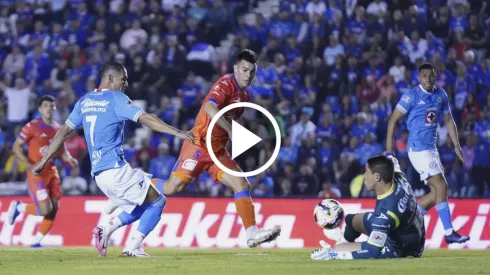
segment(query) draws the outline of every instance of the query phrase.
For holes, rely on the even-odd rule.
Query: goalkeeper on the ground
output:
[[[397,160],[391,156],[376,156],[367,161],[364,182],[367,189],[376,191],[377,197],[375,212],[352,214],[346,215],[343,236],[339,228],[332,230],[325,230],[325,235],[338,243],[332,248],[324,241],[320,241],[323,248],[317,249],[311,252],[311,260],[335,260],[396,258],[411,257],[420,257],[424,251],[425,237],[424,217],[418,209],[415,197],[405,175],[400,169]],[[362,233],[369,237],[367,242],[354,242]]]

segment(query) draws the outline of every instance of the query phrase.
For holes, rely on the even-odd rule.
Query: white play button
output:
[[[232,159],[234,159],[255,145],[262,140],[262,139],[244,127],[232,119]]]
[[[220,110],[212,119],[207,130],[206,139],[206,148],[214,164],[215,164],[223,171],[230,175],[237,177],[251,177],[260,174],[269,168],[274,162],[278,156],[281,144],[281,133],[278,124],[272,114],[259,105],[248,102],[239,102],[227,106]],[[212,144],[212,138],[211,133],[219,118],[229,111],[236,108],[251,108],[256,110],[265,115],[272,124],[275,134],[275,147],[271,157],[269,159],[263,166],[252,171],[245,171],[247,172],[233,170],[227,167],[220,162],[213,151]],[[238,156],[252,147],[262,140],[259,137],[242,126],[238,123],[232,120],[232,135],[231,139],[232,145],[232,158],[234,159]]]

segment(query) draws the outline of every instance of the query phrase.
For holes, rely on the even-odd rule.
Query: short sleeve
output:
[[[20,134],[19,132],[18,138],[24,141],[25,142],[29,142],[32,138],[34,134],[33,128],[32,126],[32,122],[29,122],[22,128]]]
[[[228,103],[229,95],[229,88],[225,85],[232,85],[228,83],[227,84],[224,80],[215,84],[212,88],[208,95],[208,100],[217,104],[219,108],[222,108],[224,104]]]
[[[449,100],[446,92],[444,91],[443,90],[442,103],[442,113],[445,115],[451,112],[450,106],[449,104]]]
[[[131,120],[137,122],[139,118],[144,112],[141,108],[137,107],[132,100],[131,100],[124,94],[120,92],[114,92],[113,95],[114,95],[115,103],[115,112],[117,117],[122,120]]]
[[[396,106],[396,108],[404,114],[406,114],[411,110],[413,103],[413,94],[412,92],[408,92],[404,94],[403,94],[400,100]]]
[[[68,118],[65,122],[65,124],[73,130],[81,126],[82,126],[83,121],[83,117],[81,113],[80,102],[83,98],[83,96],[75,105],[75,106]]]

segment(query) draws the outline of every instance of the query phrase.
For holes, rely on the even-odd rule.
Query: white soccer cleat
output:
[[[247,240],[247,245],[251,248],[253,249],[260,245],[260,244],[270,242],[274,240],[279,236],[281,232],[281,228],[275,228],[266,230],[262,229],[259,229],[255,232],[253,234],[250,239]]]
[[[111,214],[118,208],[118,205],[111,200],[109,199],[106,203],[105,210],[106,214],[110,215]]]
[[[130,250],[125,250],[122,252],[122,256],[127,257],[135,257],[147,258],[151,258],[155,257],[148,254],[141,248],[138,249]]]

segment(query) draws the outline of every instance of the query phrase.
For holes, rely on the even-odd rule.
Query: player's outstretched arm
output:
[[[66,124],[65,124],[57,133],[51,142],[44,157],[41,160],[41,161],[35,164],[32,169],[32,173],[36,175],[37,174],[43,169],[46,164],[56,153],[64,143],[72,132],[73,132],[73,129]]]
[[[32,164],[29,161],[27,157],[24,152],[23,147],[25,143],[25,141],[20,138],[17,138],[14,143],[12,149],[12,150],[17,158],[21,160],[21,161],[25,163],[27,169],[29,170],[32,168]]]
[[[394,136],[397,126],[398,122],[403,118],[404,114],[397,108],[395,108],[389,120],[388,125],[386,140],[386,151],[390,153],[394,153]]]
[[[178,137],[183,139],[187,139],[194,143],[194,136],[192,132],[190,131],[185,131],[179,130],[172,126],[167,124],[154,115],[152,114],[144,113],[140,116],[139,117],[138,122],[139,122],[144,125],[155,131],[163,133],[167,133]]]
[[[206,103],[205,107],[205,111],[209,118],[212,119],[221,110],[218,108],[218,104],[212,101],[208,100]],[[231,138],[231,124],[229,123],[222,116],[217,120],[217,124],[223,128],[228,133],[230,138]]]
[[[465,162],[459,140],[457,127],[452,115],[451,112],[449,112],[445,114],[444,115],[445,124],[448,130],[448,132],[453,143],[455,148],[455,151],[458,157],[463,163]]]

